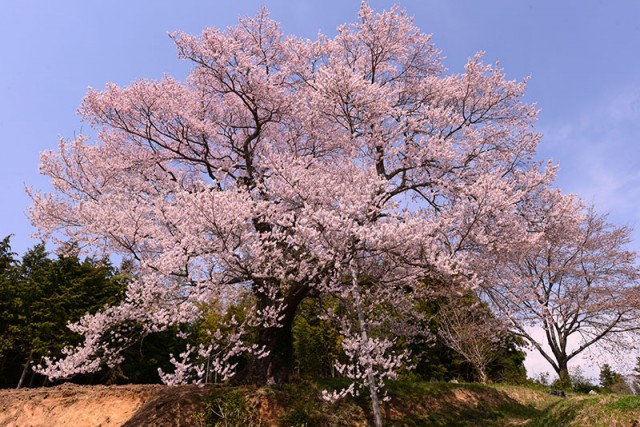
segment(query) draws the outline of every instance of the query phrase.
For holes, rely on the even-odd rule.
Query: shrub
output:
[[[203,415],[202,426],[207,427],[258,427],[262,425],[261,421],[255,408],[248,402],[246,396],[241,392],[236,390],[226,393],[213,395],[208,398],[205,403],[205,410]]]

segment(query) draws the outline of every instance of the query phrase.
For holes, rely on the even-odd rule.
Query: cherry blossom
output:
[[[52,180],[53,193],[32,191],[31,218],[42,236],[60,243],[72,240],[85,250],[124,256],[136,262],[136,274],[121,304],[85,318],[72,327],[86,339],[59,360],[49,360],[41,371],[58,379],[119,362],[122,349],[144,335],[198,320],[203,306],[214,302],[224,310],[250,293],[246,317],[226,340],[214,334],[210,346],[190,347],[173,361],[177,371],[161,376],[168,383],[203,380],[205,359],[225,378],[233,374],[233,360],[241,351],[254,355],[250,375],[264,382],[287,382],[291,364],[291,326],[298,306],[306,298],[322,295],[338,296],[352,317],[343,319],[345,351],[353,363],[342,368],[346,375],[364,381],[373,393],[407,358],[393,349],[393,337],[416,334],[414,300],[431,292],[423,278],[434,277],[440,282],[478,285],[476,260],[480,250],[499,251],[531,237],[521,210],[548,188],[555,170],[533,160],[540,137],[534,128],[537,111],[522,100],[526,83],[508,80],[498,65],[483,64],[482,53],[469,59],[462,74],[448,74],[429,35],[424,35],[398,7],[377,14],[364,2],[356,23],[340,26],[335,37],[320,35],[315,42],[285,35],[264,9],[254,18],[241,18],[234,28],[205,30],[200,36],[172,33],[180,57],[194,66],[184,83],[168,76],[158,81],[140,80],[125,87],[109,84],[102,90],[90,89],[78,112],[97,134],[61,141],[58,149],[43,153],[41,171]],[[256,328],[257,342],[245,342],[244,328]]]

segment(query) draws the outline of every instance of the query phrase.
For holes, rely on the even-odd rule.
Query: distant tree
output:
[[[599,378],[600,384],[603,388],[608,388],[615,384],[620,374],[614,371],[609,364],[605,363],[600,368]]]
[[[545,386],[547,386],[550,384],[549,377],[549,372],[545,371],[544,372],[540,372],[538,376],[534,381],[535,382]]]
[[[620,373],[613,370],[609,364],[605,363],[600,367],[599,379],[601,387],[606,391],[619,394],[633,394],[633,385],[628,384],[625,377]]]
[[[509,321],[512,330],[532,344],[551,365],[563,382],[570,383],[568,362],[591,346],[632,347],[638,340],[633,338],[640,329],[640,289],[638,285],[639,271],[636,253],[627,248],[631,231],[628,227],[617,227],[608,222],[606,216],[597,214],[593,208],[584,208],[572,199],[558,195],[540,201],[537,214],[531,215],[531,234],[536,237],[496,256],[494,267],[486,269],[484,291],[495,311]],[[530,332],[536,327],[544,331],[544,342],[538,342]],[[571,346],[574,337],[581,339],[577,345]]]
[[[552,385],[555,388],[559,388],[568,390],[571,389],[577,392],[583,393],[587,393],[593,390],[597,390],[598,386],[594,383],[592,379],[586,376],[581,366],[579,365],[575,365],[570,368],[570,376],[571,382],[569,383],[559,378],[554,381]]]
[[[490,310],[473,296],[465,298],[450,298],[447,304],[443,305],[438,312],[439,324],[438,334],[445,344],[462,356],[465,360],[473,366],[478,381],[485,384],[488,379],[487,369],[491,362],[497,358],[500,349],[504,344],[507,334],[505,324],[493,315]]]
[[[415,373],[427,381],[431,380],[446,381],[453,379],[459,379],[470,382],[478,380],[477,372],[469,362],[463,356],[447,345],[440,334],[441,324],[439,313],[442,308],[448,306],[450,297],[440,296],[419,303],[416,309],[424,314],[423,327],[430,332],[432,339],[428,340],[421,340],[408,344],[414,357]],[[499,345],[494,347],[495,355],[486,367],[486,373],[489,380],[495,382],[521,383],[526,382],[526,370],[524,366],[525,353],[521,349],[524,343],[521,338],[508,332]],[[482,306],[480,300],[471,293],[467,293],[463,298],[457,297],[458,304]],[[491,312],[484,305],[484,314],[493,316]]]

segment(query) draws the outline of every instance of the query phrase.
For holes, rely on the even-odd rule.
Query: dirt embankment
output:
[[[190,386],[170,387],[159,385],[95,386],[80,386],[67,384],[51,388],[12,390],[0,390],[0,427],[89,427],[102,426],[147,427],[197,427],[224,419],[231,425],[271,427],[285,426],[362,427],[371,423],[370,403],[365,397],[349,398],[332,405],[320,399],[320,388],[328,387],[313,383],[302,382],[294,384],[261,388],[254,386]],[[385,426],[466,426],[563,425],[582,426],[585,419],[601,419],[607,422],[592,424],[605,426],[622,425],[640,426],[640,396],[568,397],[564,399],[549,395],[547,391],[515,386],[487,386],[475,384],[456,384],[407,381],[387,384],[391,400],[383,405]]]
[[[46,427],[149,426],[198,426],[197,415],[202,409],[202,396],[207,392],[206,388],[199,388],[195,386],[171,387],[156,385],[97,386],[81,386],[66,384],[50,388],[13,390],[0,390],[0,427]]]

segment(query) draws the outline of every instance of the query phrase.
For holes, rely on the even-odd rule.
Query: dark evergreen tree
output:
[[[20,387],[43,384],[45,378],[34,373],[32,368],[46,356],[59,356],[63,347],[78,342],[79,337],[67,328],[67,324],[77,320],[87,312],[96,312],[108,304],[116,303],[122,296],[124,285],[118,278],[115,270],[108,261],[87,259],[81,261],[75,256],[60,256],[52,260],[42,244],[37,245],[26,253],[20,261],[16,261],[10,251],[8,239],[4,239],[0,247],[0,305],[0,329],[2,333],[0,352],[3,361],[0,374],[0,387]]]
[[[624,376],[611,368],[611,366],[605,363],[601,366],[599,377],[600,383],[603,390],[611,393],[622,394],[633,394],[634,391],[632,386],[627,383]]]
[[[600,385],[605,389],[609,388],[616,383],[619,374],[614,371],[609,364],[606,363],[601,366],[599,376]]]
[[[15,325],[17,321],[19,301],[15,299],[16,290],[15,286],[16,268],[17,263],[15,257],[15,253],[12,252],[10,244],[10,235],[0,241],[0,386],[5,386],[4,381],[5,372],[13,363],[13,357],[12,350],[14,346],[15,339],[19,336],[16,332]]]

